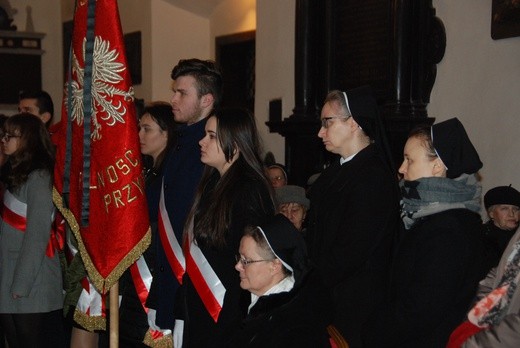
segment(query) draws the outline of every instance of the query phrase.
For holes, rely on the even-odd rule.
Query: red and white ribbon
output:
[[[9,190],[5,190],[3,197],[3,205],[0,213],[3,220],[12,227],[22,232],[26,232],[27,222],[27,204],[17,199]],[[51,227],[49,241],[46,250],[46,256],[53,259],[56,250],[60,251],[63,250],[64,244],[64,234],[65,234],[63,221],[55,221]],[[51,221],[54,220],[54,212],[51,215]],[[61,218],[60,214],[57,215]]]
[[[147,315],[148,324],[150,328],[149,331],[153,340],[158,340],[168,335],[173,335],[170,329],[161,329],[156,323],[156,310],[146,307],[146,302],[150,289],[153,277],[143,256],[141,256],[130,268],[130,270],[139,299],[142,306]]]
[[[81,279],[82,290],[76,305],[76,310],[82,312],[85,316],[92,317],[99,317],[106,318],[105,308],[106,310],[104,297],[100,293],[93,285],[88,276]],[[77,256],[78,250],[72,243],[68,237],[67,242],[69,250],[73,257]]]
[[[181,285],[182,283],[182,278],[185,272],[186,263],[181,246],[175,234],[169,218],[169,216],[165,206],[164,195],[164,178],[161,185],[161,192],[159,204],[158,229],[162,246],[164,249],[167,259],[174,274]]]
[[[226,289],[205,257],[202,251],[193,241],[193,236],[190,234],[189,249],[186,253],[186,270],[208,312],[216,323],[223,306]]]

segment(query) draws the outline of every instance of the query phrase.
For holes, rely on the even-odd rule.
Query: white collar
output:
[[[357,154],[357,153],[354,154],[346,158],[341,157],[340,160],[340,165],[342,165],[347,162],[353,159]]]
[[[295,276],[291,275],[287,277],[286,277],[278,283],[264,293],[262,296],[284,292],[288,292],[293,288],[295,281],[294,277]],[[255,305],[259,298],[260,297],[252,293],[251,294],[251,303],[248,308],[248,313],[254,305]]]

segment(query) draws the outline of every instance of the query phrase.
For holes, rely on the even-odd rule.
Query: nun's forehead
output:
[[[322,108],[321,115],[327,117],[325,116],[338,115],[345,115],[349,114],[344,104],[338,100],[333,100],[326,102]]]

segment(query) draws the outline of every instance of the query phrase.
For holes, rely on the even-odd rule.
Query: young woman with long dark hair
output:
[[[184,307],[184,324],[177,320],[174,335],[174,341],[179,335],[180,329],[184,326],[184,347],[218,347],[225,346],[245,315],[250,298],[249,294],[240,288],[240,280],[234,269],[235,255],[246,226],[257,225],[274,214],[274,204],[273,193],[264,170],[260,154],[260,142],[253,116],[243,109],[224,110],[208,119],[205,130],[205,136],[199,143],[201,147],[201,161],[206,165],[185,230],[185,243],[186,273],[184,277],[182,298]]]

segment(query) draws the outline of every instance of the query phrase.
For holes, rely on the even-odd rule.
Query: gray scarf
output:
[[[480,214],[480,206],[481,186],[477,179],[475,174],[470,175],[464,174],[459,177],[454,179],[439,177],[433,177],[423,178],[413,181],[408,181],[402,180],[399,184],[402,194],[401,211],[401,215],[406,229],[410,229],[417,220],[424,217],[448,210],[455,209],[464,208]]]

